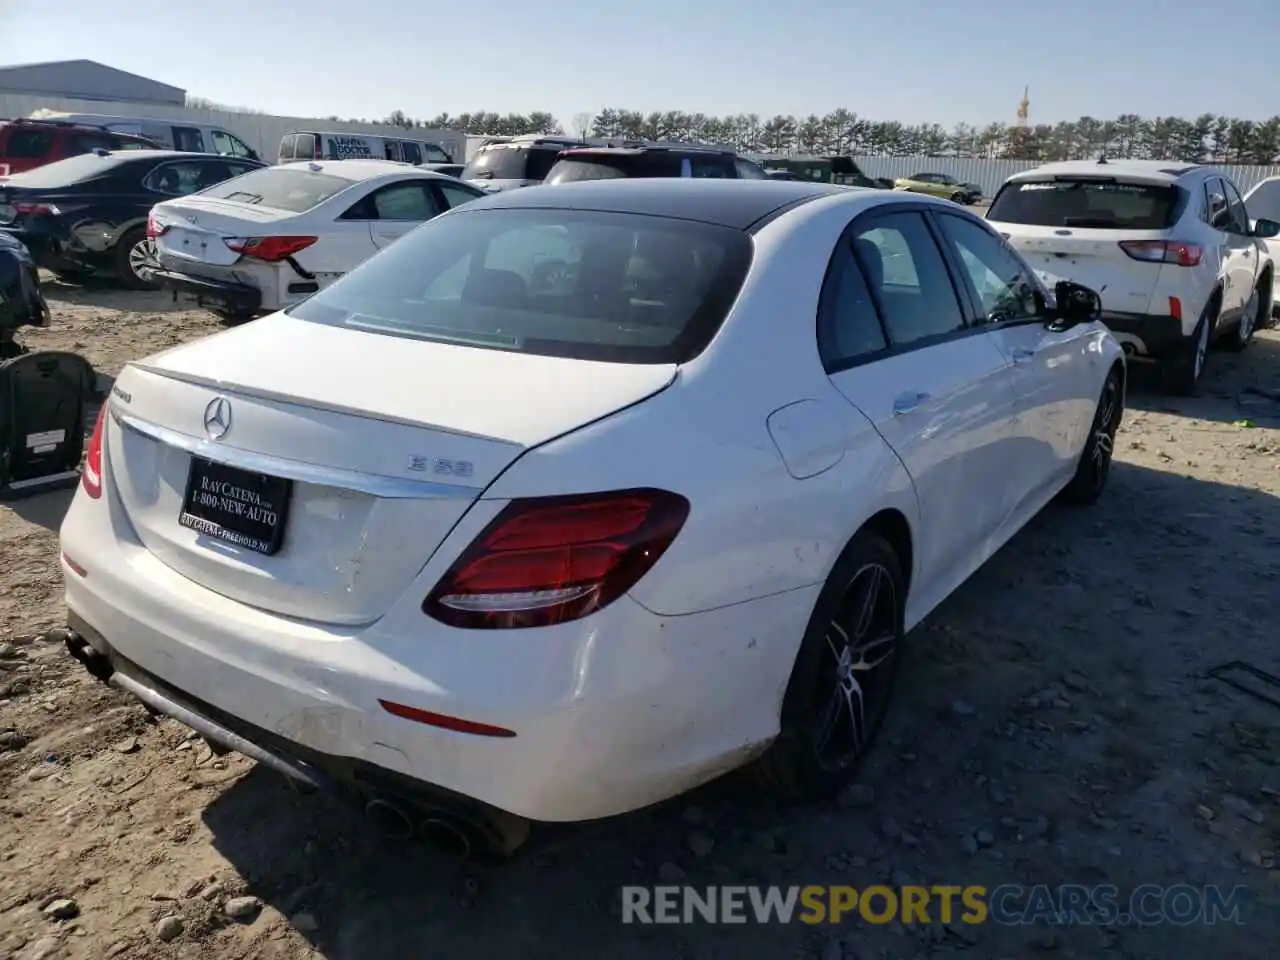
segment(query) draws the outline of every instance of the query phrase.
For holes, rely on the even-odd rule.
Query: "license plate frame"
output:
[[[198,533],[265,556],[275,556],[283,546],[287,528],[293,480],[259,473],[212,460],[193,456],[189,467],[182,505],[178,518],[179,524]]]

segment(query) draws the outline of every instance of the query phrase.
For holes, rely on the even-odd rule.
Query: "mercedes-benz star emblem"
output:
[[[230,403],[226,398],[217,397],[208,404],[205,410],[203,420],[206,433],[211,440],[220,440],[230,431],[232,423],[232,412]]]

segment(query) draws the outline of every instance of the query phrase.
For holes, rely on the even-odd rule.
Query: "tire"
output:
[[[1074,476],[1062,492],[1062,500],[1077,505],[1092,505],[1099,500],[1106,486],[1112,464],[1115,438],[1124,414],[1124,397],[1123,382],[1120,372],[1113,368],[1108,375],[1096,407],[1088,438],[1083,450]]]
[[[953,202],[962,205],[966,205],[967,197],[965,193],[957,192],[952,194],[949,198]]]
[[[1259,281],[1240,319],[1230,336],[1224,337],[1221,344],[1224,349],[1237,353],[1245,350],[1252,341],[1255,333],[1258,329],[1264,329],[1270,321],[1272,306],[1272,281],[1270,275],[1264,275]]]
[[[755,764],[758,778],[776,793],[787,799],[805,800],[829,797],[851,781],[883,722],[891,698],[901,652],[906,585],[899,558],[887,541],[871,531],[857,533],[839,559],[818,599],[801,643],[781,707],[780,734]],[[870,616],[858,630],[864,601],[871,600]],[[855,709],[861,716],[861,723],[854,722]],[[856,644],[871,638],[852,654]],[[857,669],[870,661],[869,669]]]
[[[1162,369],[1166,389],[1173,394],[1192,397],[1198,393],[1220,307],[1219,297],[1215,295],[1206,306],[1186,346],[1174,356],[1164,361]]]
[[[129,289],[138,290],[146,290],[159,289],[159,284],[153,278],[149,278],[137,271],[138,266],[148,258],[154,263],[154,242],[146,238],[145,227],[136,227],[125,233],[117,243],[115,249],[115,274],[120,283]]]

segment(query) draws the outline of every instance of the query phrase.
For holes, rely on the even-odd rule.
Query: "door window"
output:
[[[835,253],[822,289],[818,313],[818,348],[824,367],[830,372],[843,368],[868,355],[885,349],[888,344],[865,278],[846,239],[842,238]]]
[[[943,257],[924,218],[918,213],[897,213],[872,218],[854,228],[853,239],[855,256],[864,270],[871,292],[879,300],[891,345],[901,346],[960,330],[964,327],[963,315]]]
[[[443,197],[446,207],[450,209],[479,198],[485,194],[471,191],[460,185],[446,182],[437,182],[435,185]]]
[[[1216,177],[1208,180],[1205,187],[1206,197],[1206,222],[1215,229],[1225,231],[1230,227],[1231,213],[1227,202],[1226,195],[1221,179]]]
[[[173,126],[175,149],[190,152],[205,152],[203,137],[200,130],[190,127]]]
[[[431,191],[425,183],[410,182],[397,184],[382,188],[370,196],[371,219],[387,221],[424,221],[432,218],[440,212]]]
[[[943,215],[939,220],[981,304],[981,314],[989,322],[1011,321],[1035,318],[1038,314],[1037,286],[1022,263],[994,234],[976,223],[957,216]]]
[[[738,179],[768,179],[767,175],[762,168],[755,164],[742,158],[735,158],[734,164]]]
[[[165,163],[155,168],[142,182],[145,189],[170,196],[185,196],[214,184],[208,180],[209,174],[205,169],[205,163],[199,160],[187,160]]]
[[[724,159],[718,155],[702,155],[694,154],[689,158],[691,171],[690,175],[694,178],[728,178],[728,173]]]
[[[223,130],[215,129],[211,131],[214,152],[222,155],[242,157],[251,157],[251,152],[247,146],[235,136]],[[295,151],[302,138],[300,136],[295,138]],[[298,156],[296,152],[289,157],[291,158]],[[305,157],[309,157],[309,154],[300,154]]]
[[[1245,205],[1239,193],[1232,182],[1223,177],[1222,183],[1224,187],[1232,224],[1230,228],[1232,232],[1243,234],[1249,233],[1249,220]]]
[[[299,135],[291,134],[285,136],[282,140],[279,155],[280,161],[292,160],[296,158],[296,147]]]
[[[44,159],[52,147],[54,139],[54,131],[41,129],[23,129],[10,126],[9,131],[8,142],[3,154],[10,159]]]
[[[402,155],[405,162],[411,163],[416,165],[422,162],[422,155],[418,144],[411,142],[402,142],[401,147]]]

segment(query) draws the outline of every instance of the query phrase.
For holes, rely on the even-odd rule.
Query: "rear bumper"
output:
[[[777,734],[780,703],[798,644],[820,585],[699,614],[662,618],[627,596],[585,620],[531,631],[466,631],[442,626],[421,614],[419,583],[381,619],[368,627],[332,627],[268,613],[218,595],[167,567],[137,541],[107,473],[105,496],[97,502],[77,494],[61,530],[67,609],[79,633],[94,637],[117,663],[284,762],[302,761],[333,776],[401,782],[419,791],[440,792],[538,822],[572,822],[620,814],[682,793],[750,760]],[[515,731],[506,738],[463,733],[391,715],[380,700]]]
[[[94,260],[79,258],[68,255],[64,244],[53,236],[43,233],[11,228],[0,228],[5,233],[23,244],[29,252],[33,261],[40,267],[58,273],[78,273],[99,268],[101,264]]]
[[[250,314],[260,312],[263,308],[262,292],[257,288],[247,284],[202,278],[171,270],[164,269],[156,272],[155,278],[164,288],[195,299],[199,304],[236,313]]]
[[[1189,345],[1190,339],[1183,331],[1183,320],[1174,316],[1108,311],[1104,310],[1102,319],[1128,354],[1161,358],[1175,354]]]

